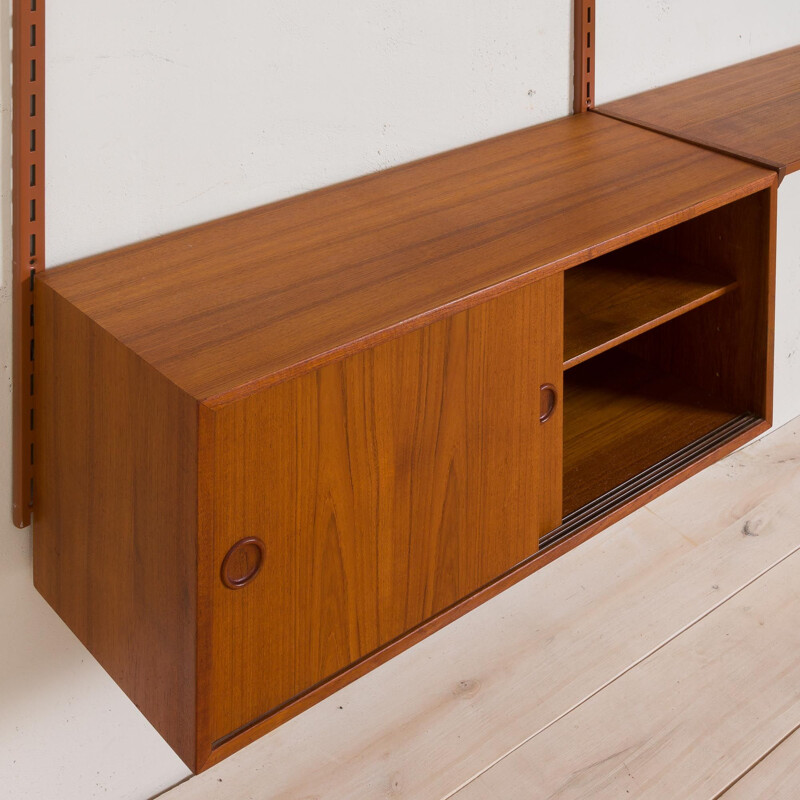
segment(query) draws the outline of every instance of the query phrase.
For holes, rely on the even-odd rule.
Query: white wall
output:
[[[779,190],[777,256],[775,352],[774,407],[774,425],[779,426],[800,414],[800,224],[800,171],[785,178]]]
[[[571,0],[353,0],[337,3],[314,0],[171,0],[77,0],[48,7],[47,136],[48,140],[47,227],[48,261],[54,264],[518,128],[568,113],[571,78]]]
[[[567,113],[570,106],[571,0],[354,0],[337,4],[311,0],[230,0],[223,4],[206,0],[74,0],[48,6],[47,125],[48,262],[54,264]],[[0,794],[19,799],[147,798],[186,776],[187,770],[31,588],[30,533],[17,531],[10,523],[10,463],[4,445],[0,473]],[[707,0],[703,4],[663,0],[599,0],[598,97],[601,101],[800,42],[800,7],[792,0]],[[800,174],[788,177],[781,188],[776,383],[776,418],[780,423],[800,412],[800,247]],[[0,442],[10,443],[10,394],[9,83],[7,37],[1,37],[0,102],[2,109],[2,282],[0,286]],[[0,21],[7,30],[8,4],[1,4]]]
[[[800,44],[800,3],[792,0],[636,0],[597,0],[596,78],[596,100],[599,104],[778,50]]]

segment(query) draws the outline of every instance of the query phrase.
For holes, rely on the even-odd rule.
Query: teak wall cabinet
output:
[[[42,594],[192,769],[203,769],[545,563],[666,488],[765,429],[770,422],[776,172],[602,116],[590,113],[538,126],[56,269],[37,279],[35,583]]]

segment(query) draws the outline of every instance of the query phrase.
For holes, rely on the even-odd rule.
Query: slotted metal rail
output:
[[[16,526],[25,527],[30,523],[34,492],[33,463],[35,458],[33,397],[35,390],[33,368],[35,353],[35,313],[33,299],[35,276],[44,266],[44,33],[44,0],[13,0],[12,74],[13,128],[12,139],[13,321],[13,503],[13,518]]]
[[[595,41],[595,29],[596,5],[595,0],[575,0],[574,7],[574,60],[573,111],[577,114],[586,112],[594,107]]]

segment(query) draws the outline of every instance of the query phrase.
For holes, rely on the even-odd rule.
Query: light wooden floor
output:
[[[407,798],[470,800],[526,798],[636,798],[754,800],[800,797],[800,418],[711,468],[217,766],[166,793],[167,800],[213,800]]]

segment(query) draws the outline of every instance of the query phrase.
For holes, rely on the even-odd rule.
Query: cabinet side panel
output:
[[[540,421],[540,385],[550,382],[560,394],[562,348],[562,278],[559,274],[216,411],[215,583],[214,588],[212,735],[217,740],[264,715],[473,592],[536,551],[539,535],[559,525],[561,517],[561,407],[544,425]],[[219,579],[219,566],[231,545],[246,536],[260,536],[266,544],[266,561],[261,573],[243,589],[230,590]]]
[[[37,287],[35,498],[33,527],[35,584],[38,590],[189,767],[194,767],[194,721],[196,580],[196,450],[197,404],[44,284]]]

